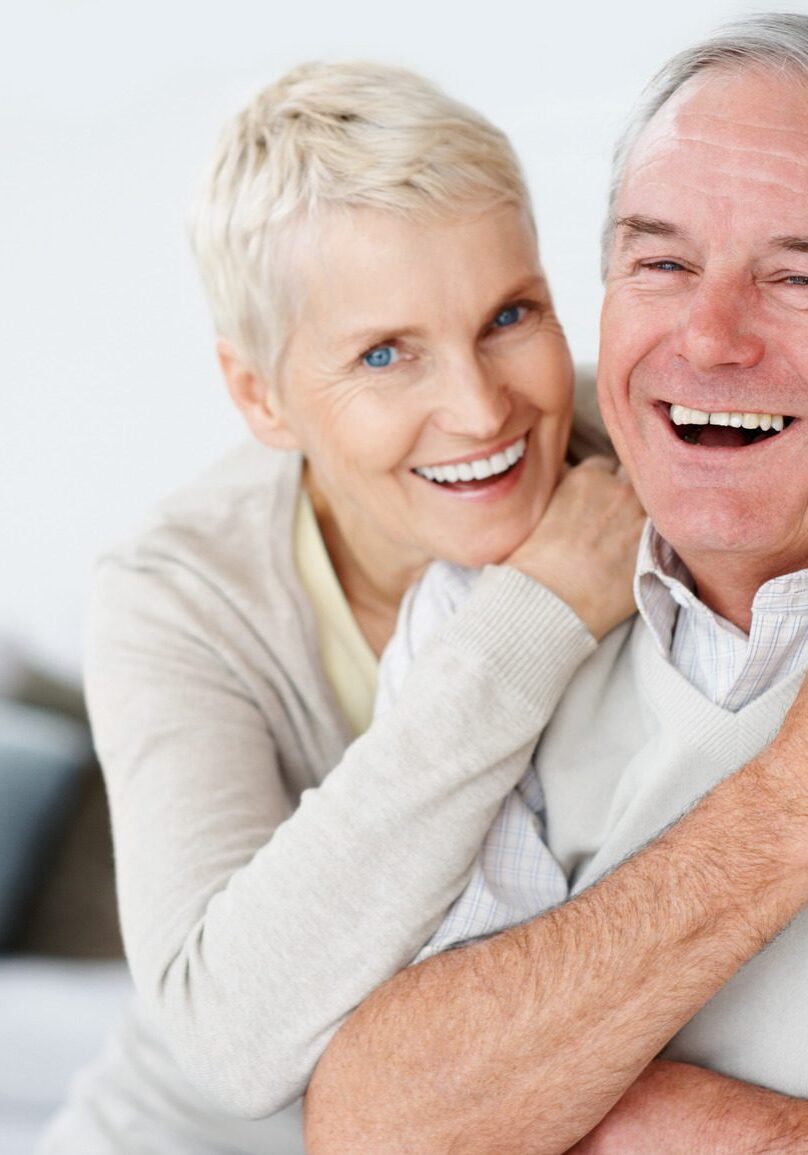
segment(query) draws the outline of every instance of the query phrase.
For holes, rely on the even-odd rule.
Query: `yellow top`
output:
[[[372,718],[378,675],[378,660],[356,622],[334,570],[320,532],[310,498],[305,489],[301,489],[295,516],[294,539],[295,563],[303,586],[312,603],[317,621],[322,659],[327,676],[338,702],[355,733],[359,735],[368,727]]]

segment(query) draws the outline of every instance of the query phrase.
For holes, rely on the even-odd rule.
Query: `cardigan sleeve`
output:
[[[275,734],[228,653],[227,617],[199,576],[169,561],[138,568],[111,560],[99,569],[86,673],[89,708],[109,794],[124,941],[136,987],[184,1072],[223,1109],[252,1118],[268,1116],[303,1092],[316,1063],[341,1021],[372,989],[414,958],[466,881],[476,853],[502,799],[522,775],[536,740],[569,680],[596,643],[577,617],[543,587],[509,567],[489,567],[457,611],[413,661],[393,706],[350,746],[320,786],[292,798],[281,771],[279,751],[294,749],[294,733]]]

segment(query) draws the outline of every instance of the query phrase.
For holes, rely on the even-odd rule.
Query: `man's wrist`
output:
[[[794,889],[803,894],[803,903],[808,903],[808,754],[803,754],[796,743],[778,738],[716,789],[716,795],[723,790],[731,791],[736,795],[737,819],[740,827],[748,827],[750,838],[754,838],[772,871],[775,880],[791,904]],[[750,882],[755,886],[756,880],[750,877]]]

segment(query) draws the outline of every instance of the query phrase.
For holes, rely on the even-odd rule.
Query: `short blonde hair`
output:
[[[295,286],[290,271],[292,247],[301,225],[323,217],[323,210],[370,207],[425,220],[453,216],[473,208],[483,210],[510,203],[530,209],[530,200],[521,167],[506,136],[475,111],[448,96],[426,79],[403,69],[368,63],[340,64],[309,63],[296,68],[258,94],[226,127],[193,208],[190,236],[218,334],[229,339],[244,359],[260,372],[273,373],[288,338]]]

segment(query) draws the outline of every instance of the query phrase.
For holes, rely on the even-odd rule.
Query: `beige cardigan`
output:
[[[378,984],[413,959],[464,885],[475,855],[500,802],[523,772],[536,739],[576,669],[595,644],[573,612],[540,586],[509,567],[490,567],[462,609],[417,660],[395,707],[353,744],[318,659],[315,623],[292,562],[292,520],[300,482],[300,460],[250,443],[236,450],[194,483],[167,501],[134,541],[107,555],[99,564],[87,674],[88,703],[110,796],[122,923],[127,955],[153,1036],[135,1063],[168,1045],[191,1080],[227,1111],[252,1117],[267,1116],[302,1092],[317,1060],[342,1018]]]

